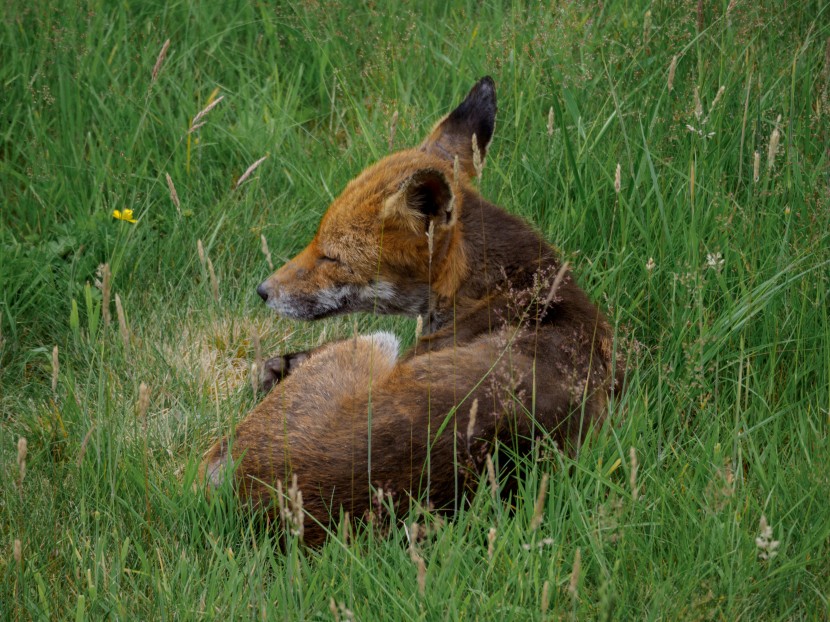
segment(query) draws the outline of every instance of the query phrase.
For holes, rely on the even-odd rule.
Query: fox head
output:
[[[389,314],[417,315],[429,313],[434,298],[453,296],[469,270],[465,256],[459,215],[463,209],[463,192],[483,162],[493,134],[496,111],[495,84],[489,76],[476,83],[462,103],[438,123],[419,147],[392,154],[367,169],[350,182],[325,213],[314,238],[305,249],[257,286],[257,292],[272,309],[286,317],[311,320],[338,314],[362,311]]]

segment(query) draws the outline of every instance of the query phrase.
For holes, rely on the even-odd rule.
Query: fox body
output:
[[[577,285],[552,248],[526,223],[482,198],[471,183],[485,157],[495,126],[496,102],[494,82],[488,77],[479,81],[457,108],[439,122],[419,147],[388,156],[353,179],[327,211],[311,244],[257,287],[258,294],[281,316],[309,320],[358,311],[423,317],[423,334],[411,350],[399,356],[397,338],[385,332],[327,344],[309,352],[277,357],[268,361],[269,384],[279,383],[241,423],[207,453],[201,470],[209,485],[217,486],[233,471],[238,494],[256,503],[269,503],[276,486],[296,476],[305,509],[315,520],[306,522],[305,542],[321,543],[331,516],[343,509],[358,518],[372,507],[372,488],[383,488],[404,511],[411,500],[425,496],[436,508],[451,506],[464,486],[458,470],[477,471],[498,442],[527,452],[534,437],[547,433],[563,444],[579,442],[590,424],[602,418],[610,394],[619,388],[619,371],[612,353],[612,332],[606,320]]]

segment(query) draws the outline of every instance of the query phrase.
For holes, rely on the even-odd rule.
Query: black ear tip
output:
[[[473,98],[480,101],[486,101],[495,105],[496,95],[495,83],[491,76],[484,76],[476,82],[469,93],[468,98]]]

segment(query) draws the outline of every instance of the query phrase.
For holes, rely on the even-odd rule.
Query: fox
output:
[[[499,447],[509,447],[520,456],[531,454],[535,438],[545,437],[574,448],[603,420],[615,393],[622,391],[623,371],[614,347],[614,332],[607,319],[576,282],[568,265],[529,223],[484,199],[475,187],[494,135],[497,108],[495,82],[489,76],[481,78],[457,107],[436,123],[420,145],[388,155],[353,178],[328,208],[308,246],[255,288],[265,304],[283,318],[314,320],[355,312],[419,317],[420,334],[409,351],[401,353],[398,337],[388,331],[359,335],[304,351],[276,356],[266,362],[263,381],[268,393],[230,433],[211,446],[200,465],[200,477],[209,491],[231,479],[236,495],[277,519],[282,500],[276,493],[290,482],[302,492],[305,544],[320,546],[343,511],[355,520],[370,516],[380,489],[400,516],[421,501],[438,510],[455,508]]]

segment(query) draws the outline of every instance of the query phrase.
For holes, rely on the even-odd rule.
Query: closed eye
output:
[[[335,263],[340,263],[338,262],[340,261],[335,258],[326,255],[322,255],[320,258],[321,263],[322,262]]]

